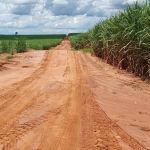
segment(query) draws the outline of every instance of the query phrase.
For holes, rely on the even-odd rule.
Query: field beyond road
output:
[[[64,39],[62,43],[53,49],[45,51],[29,51],[25,53],[21,53],[15,54],[13,59],[5,62],[6,54],[1,54],[0,57],[0,150],[143,150],[150,149],[150,85],[145,83],[136,78],[132,75],[117,69],[103,62],[98,58],[89,54],[82,53],[81,51],[71,51],[70,41]]]

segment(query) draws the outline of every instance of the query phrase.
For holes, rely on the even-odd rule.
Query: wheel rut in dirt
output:
[[[79,52],[71,51],[69,40],[65,40],[53,50],[47,51],[44,59],[40,67],[29,77],[21,81],[16,83],[0,92],[0,149],[5,150],[28,150],[32,149],[45,150],[57,149],[62,150],[95,150],[99,149],[108,150],[120,150],[125,148],[119,143],[118,137],[122,139],[128,150],[133,149],[142,150],[146,149],[136,140],[128,134],[108,117],[98,104],[95,96],[90,87],[87,79],[90,71],[86,62],[88,58]]]

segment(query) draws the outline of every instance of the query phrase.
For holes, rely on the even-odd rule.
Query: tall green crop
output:
[[[110,64],[134,73],[135,75],[148,78],[150,77],[150,22],[150,1],[146,1],[146,2],[141,4],[141,3],[136,2],[131,5],[128,5],[126,9],[122,12],[121,12],[117,15],[112,16],[106,20],[102,20],[86,33],[90,43],[89,45],[91,45],[95,53],[95,55],[104,59]],[[74,37],[74,43],[79,44],[76,42],[80,41],[80,37],[76,37],[75,39]]]
[[[11,41],[7,41],[6,40],[2,41],[1,45],[1,49],[2,53],[11,53],[13,56],[15,45],[15,41],[9,40]]]
[[[29,40],[27,40],[27,45],[28,49],[44,50],[47,50],[51,48],[52,47],[54,47],[61,43],[62,39],[60,38],[56,39],[37,39],[33,40],[35,39]]]
[[[84,33],[82,34],[81,34],[69,36],[70,42],[71,40],[71,45],[76,49],[80,49],[86,47],[84,48],[89,48],[90,47],[90,43],[89,34],[88,33]]]
[[[47,50],[51,48],[52,47],[54,47],[61,43],[62,39],[66,36],[65,34],[61,34],[59,35],[25,35],[27,36],[21,35],[0,35],[0,53],[9,53],[13,54],[14,51],[19,52],[24,52],[28,49],[45,50]]]
[[[27,49],[26,38],[24,37],[19,37],[21,38],[17,38],[17,42],[16,49],[18,53],[25,52]]]

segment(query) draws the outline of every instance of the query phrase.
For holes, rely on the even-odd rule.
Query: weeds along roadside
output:
[[[0,36],[0,53],[9,53],[13,55],[14,52],[16,52],[18,53],[27,51],[28,49],[43,50],[47,50],[51,48],[52,47],[54,47],[61,43],[62,39],[66,36],[64,35],[36,35],[20,36],[16,35],[18,36],[7,35],[9,36]]]
[[[93,51],[91,44],[90,38],[88,33],[81,33],[83,34],[77,33],[79,34],[71,34],[67,35],[69,36],[70,43],[71,41],[72,49],[75,50],[81,50],[85,53],[91,53],[92,55]]]
[[[105,20],[102,20],[86,33],[81,34],[73,36],[70,36],[71,43],[73,47],[77,49],[84,48],[92,48],[96,56],[97,56],[105,60],[109,64],[116,66],[129,72],[131,72],[137,76],[141,77],[141,80],[150,79],[150,22],[150,1],[146,1],[145,3],[140,3],[136,2],[131,5],[128,5],[126,9],[118,14],[115,15]]]

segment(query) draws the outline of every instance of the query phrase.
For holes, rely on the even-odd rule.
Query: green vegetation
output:
[[[27,49],[26,38],[24,37],[19,37],[21,38],[17,38],[17,40],[16,49],[17,53],[25,52]]]
[[[89,35],[89,33],[82,33],[84,34],[80,34],[69,36],[70,42],[71,40],[71,45],[76,49],[78,49],[89,48],[91,43]]]
[[[12,55],[6,57],[9,61],[9,59],[13,59],[15,57]]]
[[[54,47],[58,45],[58,43],[59,45],[62,40],[62,38],[57,38],[59,39],[37,39],[27,40],[27,45],[28,49],[42,50],[46,50],[52,48],[50,47]]]
[[[93,50],[90,48],[83,48],[83,52],[86,53],[93,53]]]
[[[16,38],[25,37],[26,37],[27,40],[44,39],[56,39],[61,38],[61,39],[65,37],[67,35],[63,34],[51,34],[49,35],[0,35],[0,40],[15,40]]]
[[[13,56],[14,51],[19,52],[24,52],[28,49],[45,50],[47,50],[59,44],[66,35],[65,34],[62,34],[58,35],[0,35],[0,53],[11,53]]]
[[[144,81],[146,78],[150,78],[150,1],[147,0],[145,3],[140,3],[136,2],[131,5],[127,6],[127,7],[124,11],[105,20],[102,20],[86,33],[70,37],[71,43],[73,47],[77,49],[84,48],[92,48],[96,56],[97,56],[103,59],[108,63],[114,66],[118,66],[118,67],[126,70],[133,73],[137,76],[141,76]]]
[[[9,53],[13,54],[14,47],[15,45],[15,41],[11,41],[13,40],[9,41],[3,40],[1,43],[1,53]]]
[[[82,34],[80,33],[69,33],[68,36],[72,36]]]

